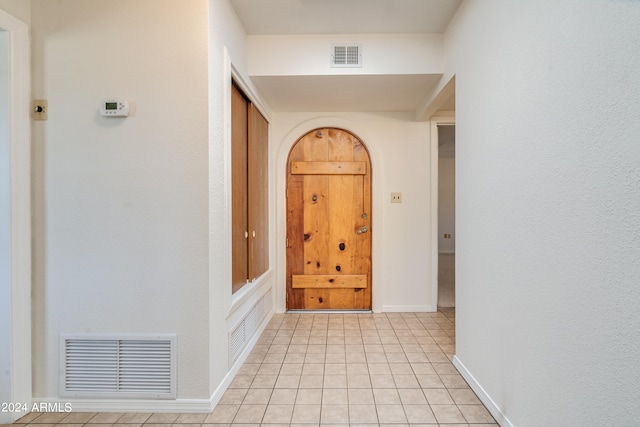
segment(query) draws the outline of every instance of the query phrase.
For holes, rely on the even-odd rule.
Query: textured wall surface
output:
[[[457,161],[457,356],[514,426],[635,425],[640,413],[640,365],[636,356],[640,353],[640,152],[640,3],[632,1],[512,1],[465,2],[444,38],[448,72],[456,75]]]
[[[157,1],[40,0],[32,2],[33,97],[49,99],[48,121],[33,123],[34,271],[33,299],[34,315],[34,397],[58,397],[58,338],[60,333],[176,333],[178,337],[178,398],[208,398],[208,230],[207,1]],[[133,113],[127,118],[105,118],[98,114],[100,103],[111,96],[130,100]]]
[[[30,14],[31,4],[31,0],[0,0],[0,9],[1,9],[13,16],[28,24],[30,23],[31,18]]]
[[[11,330],[10,249],[10,171],[8,131],[8,121],[9,117],[8,104],[8,33],[0,29],[0,343],[10,342]],[[11,346],[0,346],[0,402],[11,402],[10,378],[11,368]]]

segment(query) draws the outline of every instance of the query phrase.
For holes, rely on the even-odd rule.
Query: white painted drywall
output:
[[[249,72],[252,76],[336,75],[405,74],[437,74],[442,72],[443,59],[442,52],[442,36],[438,34],[361,34],[336,35],[328,34],[324,35],[298,35],[294,37],[287,35],[247,36],[247,44]],[[351,44],[360,44],[362,48],[362,67],[352,68],[331,68],[331,44]]]
[[[0,9],[17,18],[27,24],[31,23],[30,22],[31,16],[31,0],[0,0]]]
[[[253,86],[247,72],[246,34],[229,1],[211,0],[209,4],[209,124],[210,128],[209,143],[209,258],[210,284],[209,307],[210,342],[210,392],[213,402],[217,402],[243,360],[239,360],[230,367],[228,335],[249,312],[260,298],[273,286],[274,280],[271,270],[253,283],[247,285],[235,295],[231,296],[231,216],[230,143],[230,93],[232,72],[235,79],[268,120],[271,118],[269,109]],[[270,236],[274,236],[274,205],[272,200],[270,210]],[[270,264],[274,263],[274,239],[271,238]],[[270,194],[274,193],[273,176],[269,177]],[[248,341],[255,337],[246,337]]]
[[[457,357],[514,426],[636,425],[640,414],[640,362],[640,286],[640,50],[640,3],[632,1],[466,1],[445,35],[446,77],[456,75],[457,247],[456,296],[457,300]]]
[[[128,333],[176,333],[178,338],[178,399],[208,399],[210,395],[209,367],[208,128],[207,1],[97,0],[32,1],[33,97],[48,99],[48,122],[33,122],[33,153],[34,277],[33,292],[34,396],[43,399],[58,397],[59,373],[58,340],[61,333],[85,332]],[[98,114],[100,103],[111,96],[130,100],[133,113],[127,118],[104,118]]]
[[[290,149],[297,139],[310,130],[320,127],[337,127],[346,129],[360,137],[369,150],[372,163],[372,185],[373,207],[371,228],[373,249],[373,307],[375,311],[420,311],[433,310],[435,306],[428,283],[428,262],[430,254],[430,207],[429,166],[430,162],[429,143],[429,123],[412,121],[413,115],[400,113],[379,113],[375,114],[359,113],[275,113],[272,130],[272,161],[276,164],[277,242],[277,283],[283,284],[278,289],[278,307],[280,311],[284,310],[286,213],[285,206],[286,161]],[[390,204],[390,192],[402,192],[402,204]]]
[[[8,48],[8,33],[0,28],[0,402],[11,402],[11,306],[10,255],[10,178],[9,131],[8,125],[9,115],[8,99],[9,95],[9,82],[8,69],[9,65]],[[0,421],[7,423],[11,423],[10,414],[0,414]]]

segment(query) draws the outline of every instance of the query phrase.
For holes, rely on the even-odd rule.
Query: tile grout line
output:
[[[417,388],[425,399],[426,406],[430,408],[435,418],[432,405],[426,398],[422,384],[418,380],[417,365],[422,358],[430,365],[452,403],[447,405],[455,407],[467,424],[474,424],[460,408],[465,406],[484,407],[483,405],[455,401],[450,391],[457,388],[455,384],[448,386],[444,383],[443,378],[447,371],[435,368],[434,364],[451,364],[449,354],[455,344],[455,316],[452,321],[448,314],[421,316],[414,313],[391,315],[384,313],[383,321],[374,315],[358,315],[346,322],[345,316],[341,314],[339,322],[333,324],[340,333],[343,350],[343,357],[347,405],[347,426],[351,421],[351,408],[357,403],[351,403],[349,396],[349,365],[362,363],[359,356],[352,356],[352,361],[348,361],[347,344],[348,340],[347,330],[354,330],[357,321],[357,345],[362,347],[362,361],[365,366],[377,419],[380,424],[379,405],[376,401],[373,393],[374,382],[372,378],[377,374],[371,373],[371,366],[376,359],[371,359],[374,353],[378,353],[378,345],[380,354],[384,355],[385,364],[389,370],[398,399],[407,423],[411,422],[407,413],[407,407],[411,403],[405,403],[400,396],[398,384],[395,375],[391,370],[390,353],[385,346],[397,344],[384,343],[381,334],[381,330],[388,330],[383,326],[388,326],[401,351],[406,363],[411,370],[412,376],[417,383]],[[267,364],[267,355],[280,353],[271,353],[278,337],[287,336],[286,350],[281,359],[277,356],[272,358],[279,361],[274,383],[270,388],[270,394],[260,421],[264,424],[269,406],[278,402],[274,399],[277,388],[278,380],[287,373],[285,364],[300,364],[299,380],[293,398],[292,411],[288,421],[289,425],[293,423],[297,402],[300,395],[302,377],[305,367],[310,344],[312,340],[312,334],[317,333],[320,325],[324,334],[323,339],[318,342],[323,344],[322,382],[319,399],[320,413],[318,423],[312,423],[307,425],[323,425],[322,411],[325,401],[326,380],[329,350],[329,328],[332,324],[330,317],[318,321],[319,315],[315,314],[309,322],[303,322],[300,315],[288,317],[286,314],[273,329],[268,329],[274,331],[267,344],[260,344],[266,347],[251,381],[247,388],[229,425],[238,424],[236,420],[242,406],[246,403],[250,391],[261,368]],[[95,413],[92,417],[84,422],[71,424],[75,426],[84,426],[103,427],[121,425],[119,421],[124,417],[123,413],[112,423],[90,423],[100,413]],[[447,362],[441,361],[438,355],[438,361],[434,361],[428,356],[429,350],[423,343],[425,337],[430,338]],[[291,350],[302,350],[290,348],[300,343],[304,343],[304,357],[297,362],[295,357],[288,358]],[[208,423],[193,423],[177,422],[181,417],[179,413],[174,421],[165,426],[177,426],[189,424],[189,427],[201,426]],[[415,353],[423,355],[412,361],[413,356],[409,356],[412,344],[421,350]],[[147,418],[136,426],[141,426],[153,424],[149,422],[154,414],[146,414]],[[27,424],[39,425],[35,421],[44,414],[40,414]],[[64,424],[64,417],[54,422],[58,424]],[[407,331],[399,336],[399,331]],[[432,353],[437,354],[434,347]],[[375,330],[375,336],[370,332]]]

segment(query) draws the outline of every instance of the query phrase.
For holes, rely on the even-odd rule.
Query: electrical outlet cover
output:
[[[37,99],[33,101],[33,116],[34,120],[47,120],[48,116],[48,104],[47,100],[41,99]]]

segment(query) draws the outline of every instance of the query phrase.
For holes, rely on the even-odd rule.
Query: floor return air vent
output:
[[[70,397],[119,398],[176,399],[176,334],[148,335],[138,335],[62,334],[61,339],[61,359],[62,367],[61,396]]]

